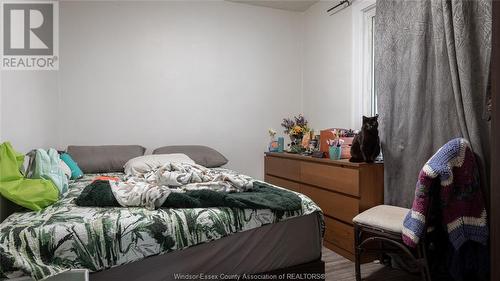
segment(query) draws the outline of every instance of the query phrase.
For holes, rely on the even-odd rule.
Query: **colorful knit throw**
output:
[[[446,226],[450,242],[457,251],[466,241],[475,241],[486,245],[488,237],[487,215],[477,175],[477,168],[474,155],[467,140],[461,138],[457,138],[450,141],[438,150],[424,166],[420,172],[417,184],[412,208],[404,220],[403,229],[403,242],[410,247],[415,247],[426,232],[425,226],[430,199],[429,192],[434,180],[439,180],[440,184],[439,197],[432,200],[440,200],[442,211],[442,223]]]

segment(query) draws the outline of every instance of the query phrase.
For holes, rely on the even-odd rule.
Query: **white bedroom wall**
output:
[[[140,144],[152,149],[159,146],[179,144],[204,144],[219,150],[230,160],[228,167],[258,178],[263,178],[263,155],[268,143],[267,128],[273,127],[281,132],[280,122],[283,117],[301,112],[302,64],[302,15],[298,13],[221,1],[201,1],[194,5],[190,2],[60,2],[60,58],[61,116],[59,145],[62,149],[69,144],[95,145],[100,144]],[[321,123],[320,115],[311,115],[313,121]],[[309,45],[308,56],[316,61],[313,51]],[[324,82],[326,75],[322,80],[308,80],[308,88],[316,81]],[[312,114],[314,105],[309,101],[307,110]],[[317,100],[325,91],[319,91]]]
[[[45,148],[54,147],[57,142],[58,124],[58,118],[57,114],[58,106],[58,75],[57,71],[1,71],[0,74],[0,142],[10,141],[16,150],[24,153],[28,152],[32,149],[41,147]]]
[[[352,111],[352,73],[352,8],[348,7],[331,16],[326,13],[327,9],[336,5],[339,1],[320,1],[312,6],[303,15],[304,27],[303,82],[303,110],[306,117],[308,117],[313,127],[319,129],[334,127],[350,128],[353,124]]]

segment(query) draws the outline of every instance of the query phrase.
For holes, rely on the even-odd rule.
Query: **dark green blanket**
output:
[[[220,207],[226,207],[246,209],[269,209],[279,211],[293,211],[301,209],[301,199],[294,193],[284,190],[276,188],[263,182],[254,181],[252,191],[233,193],[226,193],[209,190],[198,190],[181,193],[172,192],[167,198],[161,208],[197,208]],[[109,182],[98,180],[87,186],[85,188],[76,200],[76,205],[80,206],[107,207],[120,207],[112,192]]]

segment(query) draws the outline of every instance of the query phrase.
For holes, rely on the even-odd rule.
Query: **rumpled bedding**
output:
[[[190,190],[183,192],[171,192],[160,208],[198,208],[225,207],[245,209],[268,209],[276,211],[296,211],[302,208],[300,197],[294,193],[283,189],[276,188],[271,185],[264,182],[257,181],[253,181],[253,188],[245,192],[221,192],[208,189]],[[97,180],[86,187],[75,201],[76,205],[88,207],[118,207],[122,206],[116,199],[110,183],[112,181],[104,180]],[[149,189],[154,191],[154,188]]]
[[[243,192],[252,189],[254,180],[250,177],[225,170],[210,169],[197,164],[169,162],[161,166],[156,167],[145,173],[138,173],[129,176],[126,181],[110,181],[111,189],[115,198],[122,207],[143,207],[152,210],[161,206],[172,192],[182,193],[195,190],[209,190],[217,192]]]
[[[38,212],[33,211],[13,214],[0,224],[0,278],[11,278],[22,275],[28,275],[38,281],[71,269],[84,268],[94,272],[144,259],[151,256],[162,254],[218,239],[229,235],[316,212],[321,219],[321,209],[306,196],[299,193],[294,193],[301,199],[301,209],[294,211],[279,211],[268,209],[245,209],[224,207],[202,208],[168,209],[163,208],[152,210],[140,207],[125,208],[121,207],[80,207],[75,204],[75,200],[97,175],[85,175],[82,179],[70,182],[69,190],[63,198],[54,204]],[[123,174],[105,174],[109,176],[114,176],[125,179]],[[227,169],[214,169],[222,173],[232,173]]]

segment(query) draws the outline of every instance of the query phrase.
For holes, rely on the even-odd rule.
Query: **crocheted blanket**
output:
[[[403,229],[403,242],[411,247],[415,247],[426,232],[425,226],[430,199],[429,192],[434,181],[439,179],[440,187],[439,197],[434,200],[440,200],[442,209],[442,222],[446,227],[450,241],[457,251],[466,241],[475,241],[486,245],[488,238],[487,215],[484,202],[479,183],[474,155],[467,140],[461,138],[457,138],[450,141],[438,150],[424,166],[420,172],[417,184],[412,208],[404,220]]]

